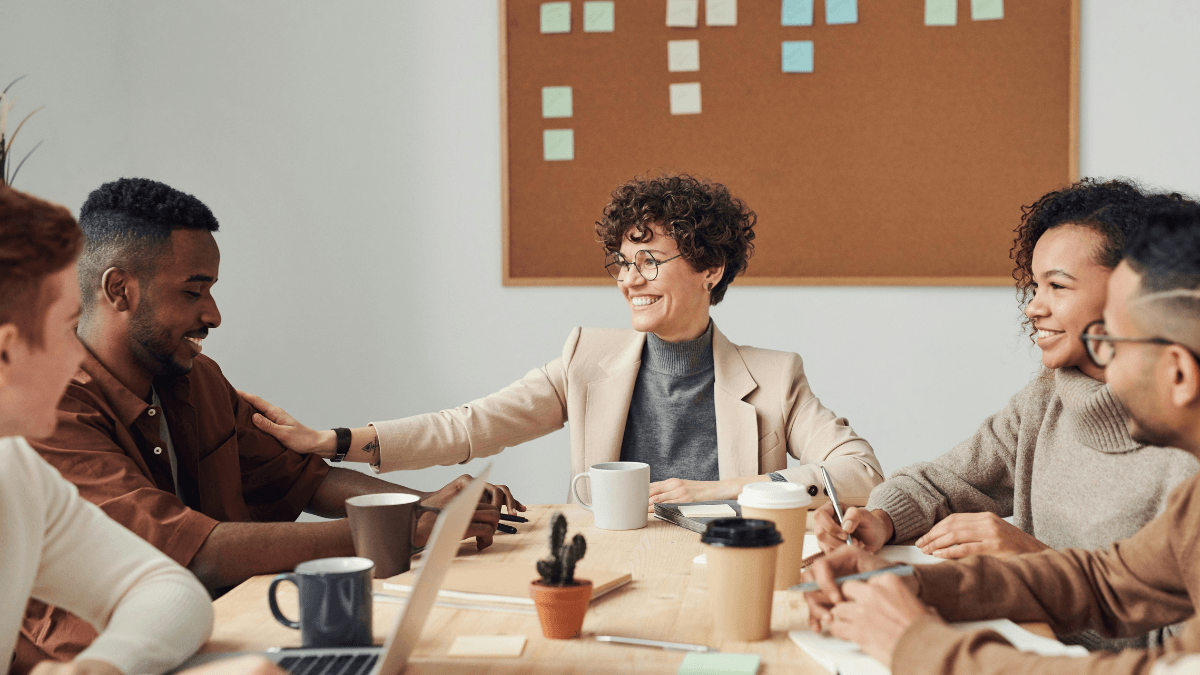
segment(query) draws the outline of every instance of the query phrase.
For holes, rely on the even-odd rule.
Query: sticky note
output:
[[[666,25],[669,27],[697,27],[698,23],[698,0],[667,0],[667,6]]]
[[[522,654],[526,641],[526,637],[521,635],[513,636],[460,636],[455,639],[450,648],[447,655],[451,657],[518,657]]]
[[[570,16],[571,12],[570,2],[548,2],[540,4],[540,32],[545,34],[554,33],[570,33]]]
[[[784,41],[782,45],[782,70],[786,73],[811,73],[814,69],[814,46],[812,41]]]
[[[565,161],[574,159],[573,129],[547,129],[543,131],[544,161]]]
[[[697,114],[701,113],[701,92],[699,83],[674,83],[669,85],[670,101],[670,111],[672,115]]]
[[[711,26],[737,26],[737,0],[706,0],[705,4],[706,14],[706,25]]]
[[[668,72],[694,72],[699,70],[699,40],[669,40],[668,45]]]
[[[583,32],[613,32],[615,24],[615,6],[613,1],[588,1],[583,4],[584,25]]]
[[[832,25],[845,24],[856,24],[858,19],[857,4],[857,0],[826,0],[825,5],[825,14],[826,24]]]
[[[573,116],[572,88],[567,86],[542,87],[542,112],[543,118],[568,118]]]
[[[752,654],[696,653],[692,652],[685,655],[677,671],[677,675],[755,675],[758,671],[761,659],[760,655]]]
[[[813,0],[782,0],[782,14],[781,25],[786,26],[809,26],[813,25],[814,10],[813,4]]]
[[[1003,0],[971,0],[972,19],[976,21],[985,20],[998,20],[1003,19]]]
[[[957,0],[925,0],[925,25],[930,26],[954,26],[957,22]]]
[[[727,504],[719,504],[715,505],[685,505],[678,507],[680,512],[684,517],[691,518],[703,517],[706,518],[737,517],[737,513],[732,507]]]

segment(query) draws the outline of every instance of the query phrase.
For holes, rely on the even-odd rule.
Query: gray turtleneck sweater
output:
[[[900,469],[872,491],[866,508],[884,510],[893,519],[896,543],[910,543],[952,512],[989,512],[1013,519],[1013,524],[1052,548],[1099,549],[1135,533],[1165,508],[1170,490],[1200,467],[1196,459],[1180,450],[1139,445],[1130,437],[1126,425],[1127,414],[1108,387],[1073,368],[1044,371],[1012,399],[1004,409],[985,420],[975,435],[932,462],[922,462]],[[1095,648],[1119,649],[1128,646],[1147,646],[1147,637],[1112,640],[1087,632],[1071,641]]]
[[[621,460],[644,462],[651,466],[651,481],[679,478],[689,480],[715,481],[719,479],[714,395],[715,375],[712,345],[712,325],[711,320],[707,331],[697,339],[679,343],[665,342],[652,333],[647,334],[622,441]]]

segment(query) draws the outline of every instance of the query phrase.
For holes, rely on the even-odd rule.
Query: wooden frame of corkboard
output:
[[[1078,178],[1080,0],[1005,0],[1003,20],[972,21],[969,0],[958,0],[958,24],[946,27],[924,26],[922,0],[860,0],[857,25],[826,25],[822,0],[816,0],[812,27],[780,26],[780,0],[741,0],[736,27],[706,26],[702,1],[698,28],[665,27],[665,0],[616,3],[615,31],[589,34],[582,29],[583,0],[571,0],[571,34],[540,34],[540,0],[499,0],[503,285],[609,285],[593,226],[614,187],[634,176],[681,170],[725,184],[758,214],[756,252],[738,285],[849,285],[1004,286],[1012,284],[1009,250],[1023,204]],[[697,115],[670,115],[667,85],[678,82],[701,82],[702,112]],[[700,71],[668,73],[666,42],[679,39],[700,40]],[[813,73],[782,73],[781,42],[811,39],[815,53]],[[560,119],[541,118],[542,86],[572,86],[574,116]],[[542,129],[574,129],[574,161],[543,161]]]

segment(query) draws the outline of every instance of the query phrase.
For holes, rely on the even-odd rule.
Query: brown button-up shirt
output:
[[[59,403],[57,432],[48,440],[30,442],[40,455],[77,486],[82,496],[100,506],[110,516],[186,567],[218,522],[278,522],[295,520],[308,504],[328,472],[328,465],[316,455],[302,456],[287,449],[252,424],[253,408],[240,399],[215,362],[201,354],[188,375],[153,382],[163,406],[152,406],[121,384],[102,364],[89,354]],[[90,625],[62,610],[32,601],[27,609],[13,673],[23,672],[23,655],[68,659],[82,650],[96,635]],[[167,444],[160,433],[163,414],[176,455],[179,486],[183,501],[177,497]]]

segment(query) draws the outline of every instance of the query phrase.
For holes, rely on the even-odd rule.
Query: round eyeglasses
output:
[[[1112,362],[1115,356],[1115,342],[1167,345],[1177,344],[1162,338],[1136,338],[1112,336],[1108,334],[1103,320],[1098,320],[1087,325],[1080,337],[1085,345],[1089,357],[1097,367],[1104,368]]]
[[[635,253],[634,261],[628,261],[620,252],[610,252],[607,257],[605,267],[611,277],[618,281],[624,281],[632,268],[636,267],[640,275],[648,282],[657,279],[659,267],[664,264],[683,255],[679,254],[664,260],[656,260],[648,250],[640,250]]]

